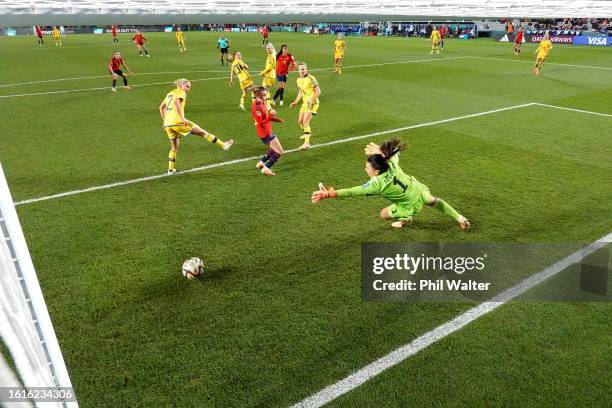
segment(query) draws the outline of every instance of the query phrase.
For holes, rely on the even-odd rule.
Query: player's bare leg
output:
[[[217,145],[223,149],[227,151],[233,145],[234,141],[233,139],[227,140],[229,141],[224,142],[216,136],[210,133],[203,129],[195,123],[191,132],[193,134],[201,137],[205,139],[209,142]]]

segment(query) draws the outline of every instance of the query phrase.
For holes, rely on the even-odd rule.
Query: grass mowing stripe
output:
[[[536,105],[544,107],[570,111],[581,113],[590,114],[599,116],[608,117],[612,118],[612,114],[603,113],[597,112],[578,109],[553,105],[546,104],[540,103],[536,103]]]
[[[612,70],[612,67],[592,66],[586,65],[570,64],[562,63],[546,62],[546,65],[565,66],[570,67],[574,67],[594,69]],[[490,57],[473,56],[469,56],[469,58],[504,61],[517,62],[528,63],[533,64],[533,61],[519,60],[506,58]]]
[[[323,147],[387,134],[445,123],[501,112],[535,105],[535,103],[527,103],[471,114],[465,115],[429,122],[376,132],[364,135],[356,136],[332,141],[316,145],[312,145],[311,149]],[[107,189],[136,183],[168,177],[168,174],[158,174],[145,177],[81,189],[35,198],[15,202],[15,206],[50,200],[83,193]],[[186,173],[190,173],[233,164],[241,163],[246,161],[258,159],[260,156],[249,157],[222,162],[211,164],[190,169],[176,173],[173,177]],[[300,151],[300,148],[285,150],[284,154]]]
[[[102,90],[106,90],[110,87],[106,86],[107,87],[99,87],[78,89],[51,91],[30,93],[18,94],[13,94],[0,96],[0,98],[8,98],[30,96],[77,92],[81,92]],[[434,59],[410,60],[392,62],[347,66],[343,67],[344,69],[349,68],[358,68],[380,66],[398,64],[414,63],[429,62],[433,62],[466,58],[468,58],[467,57],[459,57],[453,57]],[[166,84],[171,84],[172,82],[164,81],[166,82],[161,82],[131,85],[132,88],[137,87],[152,86]],[[222,77],[204,78],[191,80],[191,82],[212,80],[227,79],[228,75]],[[335,67],[328,67],[326,68],[319,68],[311,69],[308,71],[322,71],[335,69]],[[109,75],[111,74],[103,76],[104,77],[111,76]],[[185,71],[188,72],[197,72],[195,71]],[[217,71],[209,71],[213,73]]]
[[[583,259],[612,241],[612,233],[609,234],[581,249],[541,271],[527,278],[515,286],[508,289],[490,300],[472,308],[446,323],[441,325],[357,371],[345,378],[329,386],[296,404],[292,408],[311,408],[320,407],[334,400],[344,394],[354,389],[386,370],[400,363],[406,359],[465,326],[475,320],[513,299]]]

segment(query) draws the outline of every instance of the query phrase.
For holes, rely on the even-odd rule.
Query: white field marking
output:
[[[3,87],[8,87],[25,85],[56,82],[66,81],[87,79],[106,78],[110,76],[110,72],[105,75],[86,76],[78,77],[62,78],[45,80],[41,80],[17,83],[0,84],[0,88]],[[201,73],[218,73],[229,72],[229,68],[228,70],[204,70],[182,71],[149,72],[139,73],[134,73],[128,75],[130,76],[158,75],[173,74]]]
[[[571,67],[575,67],[593,69],[612,70],[612,67],[594,66],[584,65],[572,64],[558,63],[550,62],[546,62],[546,65],[564,66]],[[533,64],[533,61],[520,60],[507,58],[490,57],[472,56],[467,57],[469,58],[504,61],[518,62],[527,63]]]
[[[365,382],[414,355],[445,337],[457,331],[482,316],[490,312],[564,270],[570,266],[579,262],[590,254],[612,242],[612,232],[597,241],[540,271],[478,306],[472,308],[444,324],[439,326],[391,352],[343,379],[306,398],[293,406],[293,408],[315,408],[320,407],[330,402],[365,383]]]
[[[612,114],[603,113],[597,112],[578,109],[547,104],[539,103],[535,103],[535,105],[551,108],[570,111],[582,113],[595,115],[599,116],[608,117],[612,118]]]
[[[413,125],[357,136],[336,140],[311,146],[311,149],[319,148],[353,141],[388,134],[419,128],[426,127],[490,114],[532,106],[536,103],[528,103],[502,108],[440,120]],[[101,190],[167,177],[169,177],[165,174],[158,174],[145,177],[102,185],[45,196],[23,200],[13,203],[17,206],[66,197],[83,193]],[[249,157],[211,164],[189,169],[177,173],[170,177],[176,177],[182,174],[197,172],[213,168],[221,167],[253,160],[259,159],[260,156]],[[298,148],[285,150],[284,154],[292,153],[302,151]]]
[[[107,87],[100,87],[52,91],[29,93],[4,95],[0,96],[0,99],[5,98],[53,94],[79,92],[94,91],[109,89],[108,85]],[[410,60],[393,62],[347,66],[342,68],[358,68],[378,66],[384,65],[401,64],[427,62],[432,62],[465,58],[469,57],[449,57],[447,58],[437,58],[418,60]],[[191,80],[191,82],[199,81],[214,80],[229,78],[229,71],[220,71],[223,72],[228,72],[228,76],[220,77],[208,78]],[[131,85],[131,87],[136,87],[151,86],[171,83],[173,82],[158,82],[156,83],[152,83],[135,85]],[[336,69],[334,67],[330,67],[328,68],[321,68],[309,70],[310,71],[319,71]],[[101,77],[108,77],[111,75],[109,74]]]

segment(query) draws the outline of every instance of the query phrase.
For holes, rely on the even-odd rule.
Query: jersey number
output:
[[[408,187],[408,186],[404,184],[399,180],[395,177],[394,176],[393,183],[393,184],[398,185],[402,188],[403,192],[405,193]]]
[[[167,112],[172,110],[172,103],[173,97],[172,95],[168,95],[167,100],[166,107],[165,111]]]

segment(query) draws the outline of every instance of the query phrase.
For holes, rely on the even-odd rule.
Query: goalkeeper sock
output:
[[[169,160],[168,165],[168,170],[174,170],[175,168],[175,163],[177,155],[177,152],[174,150],[170,150],[168,157]]]
[[[459,220],[460,216],[460,215],[456,210],[443,200],[438,198],[437,197],[434,207],[445,214],[448,215],[457,221]]]
[[[206,133],[204,137],[208,142],[213,143],[223,148],[224,146],[224,142],[220,139],[214,135],[209,133]]]

